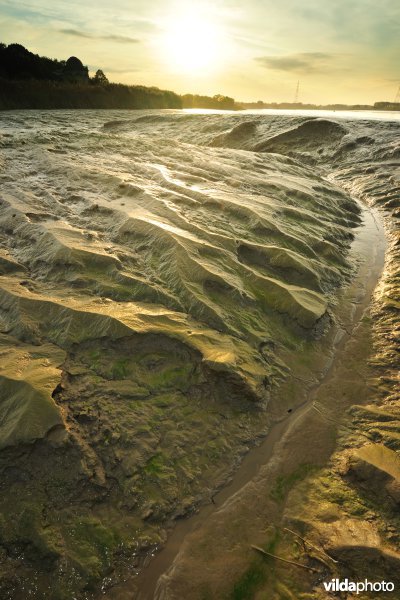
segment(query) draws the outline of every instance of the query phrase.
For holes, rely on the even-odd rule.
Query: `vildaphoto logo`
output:
[[[393,592],[395,587],[393,582],[380,581],[378,582],[372,582],[366,579],[363,581],[354,582],[346,578],[342,580],[336,578],[328,582],[323,582],[324,587],[327,592],[337,592],[341,591],[352,592],[359,594],[363,592]]]

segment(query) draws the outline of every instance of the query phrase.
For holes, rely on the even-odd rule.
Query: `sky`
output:
[[[78,56],[93,74],[100,67],[111,81],[160,87],[181,93],[224,94],[243,101],[293,102],[299,85],[298,101],[306,103],[372,103],[384,100],[393,101],[400,83],[400,2],[388,0],[215,0],[211,3],[174,0],[41,0],[0,0],[0,41],[7,43],[20,43],[33,52],[53,58],[66,59],[72,55]]]

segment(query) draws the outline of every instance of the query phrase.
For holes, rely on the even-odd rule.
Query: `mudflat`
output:
[[[391,502],[396,502],[396,460],[397,438],[386,424],[397,419],[394,393],[395,345],[398,244],[394,226],[399,213],[399,122],[239,114],[190,114],[177,111],[16,111],[1,117],[0,271],[1,377],[0,465],[2,469],[0,587],[4,598],[18,598],[19,589],[39,600],[50,590],[54,599],[95,597],[101,588],[107,597],[127,598],[141,593],[143,598],[220,598],[236,593],[253,564],[251,544],[278,549],[290,560],[290,534],[278,535],[289,512],[291,529],[311,520],[316,543],[349,548],[338,532],[364,514],[357,499],[357,514],[337,499],[326,520],[313,511],[322,488],[333,490],[333,472],[361,497],[370,473],[383,472],[389,497],[384,516],[367,504],[372,523],[391,523]],[[173,524],[199,510],[198,529],[183,531],[181,553],[172,552],[159,569],[148,559],[166,544]],[[293,593],[292,582],[264,576],[272,564],[257,564],[261,573],[253,593]],[[396,561],[395,537],[374,545]],[[382,270],[385,244],[381,218],[385,221],[388,248],[382,284],[371,298]],[[378,433],[365,441],[365,422],[372,414]],[[310,593],[314,580],[304,575],[304,593]],[[372,381],[375,369],[384,370],[383,381]],[[238,467],[253,462],[251,478]],[[366,210],[367,204],[380,206],[381,213]],[[329,459],[339,466],[324,471]],[[299,509],[306,497],[309,513]]]

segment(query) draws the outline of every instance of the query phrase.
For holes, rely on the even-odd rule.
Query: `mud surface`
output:
[[[336,324],[325,341],[326,361],[319,380],[310,390],[304,403],[290,412],[270,429],[267,436],[258,447],[249,452],[234,475],[232,481],[212,497],[212,501],[194,516],[177,523],[161,551],[152,559],[139,577],[128,584],[112,589],[104,596],[117,600],[129,597],[145,600],[153,598],[203,597],[205,588],[212,589],[209,580],[213,567],[208,555],[197,551],[197,544],[206,545],[208,554],[214,538],[217,551],[231,556],[234,550],[226,545],[230,535],[230,524],[237,514],[230,507],[246,502],[249,522],[246,539],[259,535],[252,522],[252,514],[257,505],[265,511],[265,500],[260,499],[269,495],[283,496],[285,491],[284,474],[289,468],[300,480],[329,456],[332,450],[332,434],[340,423],[343,410],[359,399],[360,387],[355,385],[354,393],[348,394],[348,381],[343,381],[344,365],[358,363],[361,369],[365,369],[366,343],[367,332],[363,322],[370,307],[372,293],[382,273],[386,243],[383,228],[377,211],[363,208],[363,223],[356,232],[350,256],[358,266],[357,274],[341,294],[333,315]],[[216,570],[224,583],[222,587],[212,590],[216,597],[222,597],[231,576],[228,559],[225,564],[229,571],[225,572],[219,563]],[[310,442],[310,430],[313,420],[318,427],[321,443],[314,447]],[[252,489],[256,481],[259,487],[258,495],[250,501],[246,484]],[[200,573],[204,569],[203,574],[198,578],[187,577],[187,573]],[[306,452],[308,463],[301,463]]]
[[[362,271],[365,250],[351,250],[352,240],[371,230],[355,197],[378,203],[391,213],[388,228],[398,216],[398,124],[394,122],[345,121],[258,115],[193,115],[170,111],[157,112],[11,112],[1,120],[0,270],[1,368],[0,460],[2,472],[0,583],[3,598],[16,599],[21,591],[38,600],[51,591],[53,599],[96,597],[100,587],[110,595],[119,590],[120,582],[140,570],[164,543],[173,522],[208,504],[207,523],[212,523],[226,499],[255,484],[269,464],[264,455],[284,456],[270,440],[289,440],[293,452],[297,423],[302,425],[295,457],[301,459],[301,441],[316,421],[307,408],[314,405],[340,341],[336,335],[361,319],[356,305],[341,313],[346,295]],[[375,305],[377,326],[390,337],[389,326],[396,322],[395,240],[392,234],[383,300]],[[365,464],[381,469],[388,455],[374,448],[349,459],[350,476],[365,479]],[[203,583],[213,595],[224,577],[225,564],[238,575],[248,559],[227,561],[220,547],[222,561]],[[169,550],[191,526],[188,521],[173,533],[154,570],[160,575],[174,557]],[[178,597],[177,563],[159,588],[160,597]],[[318,453],[327,459],[337,446],[324,433]],[[222,489],[251,447],[256,446],[228,488]],[[396,489],[394,466],[387,468],[387,485],[392,496]],[[359,296],[367,299],[377,275],[376,271],[363,279],[369,283]],[[388,355],[385,345],[378,357],[379,369],[387,369]],[[276,472],[284,479],[291,463],[288,458]],[[244,540],[235,537],[239,555],[248,549]],[[312,455],[295,480],[305,478]],[[261,514],[256,494],[249,506]],[[391,377],[376,389],[391,390]],[[363,366],[372,350],[358,359]]]

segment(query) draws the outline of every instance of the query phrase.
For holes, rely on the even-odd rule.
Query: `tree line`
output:
[[[171,108],[175,109],[186,108],[235,109],[235,99],[218,94],[212,97],[188,94],[181,96],[172,91],[137,85],[127,85],[111,83],[101,69],[97,70],[94,76],[90,77],[88,67],[83,65],[79,58],[72,56],[66,60],[59,60],[40,56],[31,52],[20,44],[0,44],[0,110],[9,109],[91,108],[128,109],[153,108]]]

